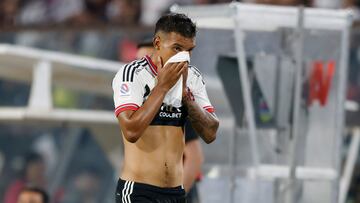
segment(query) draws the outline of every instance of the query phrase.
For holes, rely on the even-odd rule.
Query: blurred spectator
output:
[[[256,0],[256,3],[264,4],[279,5],[286,6],[290,6],[303,5],[308,6],[312,5],[312,0]]]
[[[20,9],[18,14],[19,18],[19,23],[23,25],[43,24],[48,22],[47,7],[46,1],[42,0],[28,0],[24,1],[20,1],[22,2],[21,9]]]
[[[352,7],[356,5],[356,0],[344,0],[343,3],[343,7],[346,8]]]
[[[17,198],[21,191],[26,185],[30,184],[39,187],[44,187],[45,185],[45,164],[43,159],[39,154],[32,152],[25,156],[24,165],[24,166],[19,179],[10,184],[5,193],[4,203],[12,203],[16,202]]]
[[[194,0],[194,4],[198,5],[207,4],[212,4],[219,3],[230,2],[232,1],[228,1],[222,0],[223,1],[217,0]]]
[[[153,38],[151,37],[148,37],[144,38],[139,44],[138,42],[137,49],[138,47],[137,51],[137,55],[136,58],[139,59],[140,59],[146,55],[152,55],[149,53],[152,53],[154,48],[153,47]]]
[[[19,0],[4,0],[0,1],[0,25],[14,25],[16,20],[18,10],[19,6]]]
[[[343,1],[344,0],[313,0],[313,5],[314,7],[323,8],[336,9],[341,8]]]
[[[37,136],[33,142],[33,146],[32,148],[35,152],[39,153],[42,157],[46,166],[46,173],[45,173],[47,177],[56,169],[59,155],[59,151],[56,145],[55,135],[54,137],[53,132],[50,131],[45,133],[40,134],[40,136]]]
[[[43,190],[37,187],[29,186],[28,186],[21,190],[21,191],[17,200],[17,203],[49,203],[49,198],[46,192],[46,191]]]
[[[182,5],[198,5],[211,4],[224,3],[228,3],[232,1],[233,0],[179,0],[143,0],[142,3],[141,23],[145,25],[154,25],[157,19],[162,15],[170,11],[170,7],[175,4]]]
[[[138,24],[140,19],[141,13],[141,1],[139,0],[113,0],[113,1],[110,8],[111,10],[110,15],[112,19],[111,20],[116,23],[127,25],[133,25]]]
[[[136,58],[137,50],[137,45],[135,41],[128,39],[123,39],[119,44],[119,49],[118,47],[119,52],[119,56],[118,56],[119,61],[125,62],[129,62],[135,59]]]
[[[107,7],[107,6],[110,0],[84,0],[84,6],[82,10],[78,13],[73,16],[70,17],[67,21],[72,24],[77,25],[82,25],[103,23],[108,21],[107,14],[106,15]]]
[[[130,25],[135,25],[140,23],[146,25],[153,25],[160,15],[168,11],[170,6],[173,4],[187,5],[192,4],[210,4],[231,2],[231,0],[2,0],[0,3],[0,24],[5,25],[34,25],[54,23],[69,23],[73,25],[90,25],[96,23],[104,23],[109,21],[121,24]],[[269,1],[292,1],[290,0],[258,0],[265,3],[272,3]]]
[[[173,0],[143,0],[142,3],[142,8],[141,23],[145,25],[148,25],[153,26],[159,18],[164,12],[168,11],[170,6],[176,2]]]
[[[359,19],[360,17],[360,0],[345,0],[343,3],[343,8],[351,9],[352,10],[354,14],[354,18],[357,19]]]
[[[101,202],[99,198],[100,194],[100,188],[101,182],[99,170],[93,167],[86,167],[79,172],[78,172],[76,176],[70,181],[70,186],[67,187],[69,191],[66,191],[63,203],[92,203]]]
[[[52,20],[57,23],[62,22],[63,22],[74,15],[79,13],[83,10],[84,6],[84,4],[82,0],[48,0],[48,12]]]
[[[194,0],[195,4],[201,5],[204,4],[209,4],[211,0]]]
[[[264,4],[274,5],[281,6],[294,6],[303,5],[307,7],[311,7],[315,4],[313,3],[317,0],[255,0],[255,3]]]

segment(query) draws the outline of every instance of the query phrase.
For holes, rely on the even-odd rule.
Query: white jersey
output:
[[[117,116],[122,112],[126,110],[131,110],[135,111],[141,107],[150,94],[156,83],[157,72],[157,68],[152,62],[150,57],[146,56],[141,59],[131,62],[121,67],[115,76],[112,84],[114,95],[115,115]],[[187,82],[187,86],[194,95],[195,101],[198,105],[209,112],[214,112],[214,108],[209,101],[204,82],[199,70],[193,66],[189,65]],[[150,125],[162,125],[183,126],[186,120],[187,114],[185,107],[176,108],[162,104],[159,111]]]

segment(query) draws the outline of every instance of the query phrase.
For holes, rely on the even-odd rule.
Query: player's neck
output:
[[[156,75],[157,71],[157,66],[155,65],[155,61],[157,61],[158,54],[157,56],[156,53],[152,53],[152,54],[145,56],[148,58],[148,62],[152,65],[151,66],[153,69]]]
[[[152,53],[148,55],[154,64],[156,63],[154,62],[156,62],[159,55],[157,53],[153,52]]]

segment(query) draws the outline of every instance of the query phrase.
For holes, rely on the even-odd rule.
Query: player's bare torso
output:
[[[121,175],[121,178],[125,180],[132,180],[136,182],[151,184],[161,187],[175,187],[182,184],[182,178],[183,174],[182,169],[182,162],[183,152],[185,144],[182,127],[170,126],[149,126],[145,131],[139,140],[135,143],[128,143],[123,136],[125,150],[124,163]]]

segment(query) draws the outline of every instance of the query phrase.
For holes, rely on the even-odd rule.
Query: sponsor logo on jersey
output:
[[[120,95],[123,96],[129,96],[130,94],[130,87],[128,83],[123,83],[122,85],[121,83],[120,91]]]
[[[163,118],[178,119],[181,118],[182,113],[172,113],[164,112],[160,112],[159,115],[162,119]]]
[[[177,108],[170,105],[163,104],[160,109],[161,112],[159,113],[159,117],[164,118],[173,119],[177,119],[181,118],[182,114],[180,108]]]

